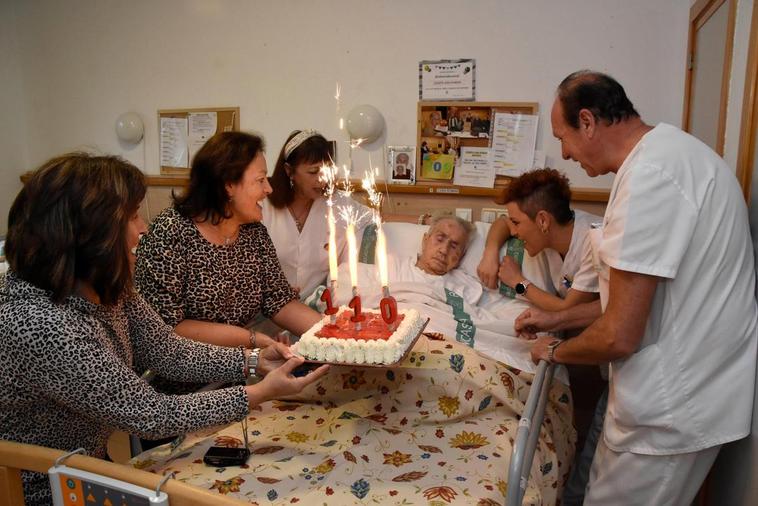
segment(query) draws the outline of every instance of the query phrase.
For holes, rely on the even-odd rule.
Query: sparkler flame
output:
[[[346,234],[347,234],[349,269],[354,295],[357,295],[358,274],[357,269],[357,258],[358,254],[355,233],[355,224],[352,222],[348,222]]]
[[[335,189],[336,175],[338,171],[337,167],[333,165],[321,165],[319,180],[324,184],[324,194],[327,200],[329,236],[328,245],[329,270],[332,283],[335,284],[338,278],[338,264],[336,240],[336,228],[333,197]]]
[[[382,226],[380,210],[381,210],[382,194],[376,190],[375,180],[379,170],[376,168],[372,171],[366,172],[362,181],[362,185],[367,194],[369,204],[372,209],[373,221],[376,226],[377,239],[375,252],[376,254],[377,266],[382,286],[388,286],[388,267],[386,241]]]

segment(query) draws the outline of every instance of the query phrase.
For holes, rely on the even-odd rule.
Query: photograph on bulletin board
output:
[[[453,177],[456,158],[453,148],[446,138],[443,137],[422,138],[421,147],[421,169],[420,174],[422,178],[445,181],[450,181]]]

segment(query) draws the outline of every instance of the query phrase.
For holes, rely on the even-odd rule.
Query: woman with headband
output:
[[[239,132],[225,132],[212,137],[197,153],[192,162],[189,186],[182,195],[173,197],[174,205],[166,209],[155,218],[147,235],[142,238],[137,254],[136,283],[139,291],[177,333],[188,338],[225,346],[257,348],[271,344],[273,339],[265,334],[246,328],[259,313],[298,336],[321,319],[318,313],[299,302],[283,273],[270,238],[262,222],[263,216],[262,203],[272,191],[268,181],[263,139],[255,135]],[[172,384],[164,387],[165,391],[178,392],[190,390],[190,386],[181,387]]]
[[[333,164],[330,143],[320,134],[313,130],[296,130],[288,138],[279,155],[270,183],[273,191],[263,203],[263,221],[275,246],[278,258],[287,279],[304,301],[320,285],[324,284],[329,271],[328,254],[328,237],[327,204],[324,195],[324,183],[321,179],[321,166]],[[338,256],[339,263],[347,260],[347,250],[345,233],[346,225],[339,212],[339,208],[352,207],[359,219],[355,229],[359,246],[365,228],[371,221],[370,210],[351,199],[334,193]]]

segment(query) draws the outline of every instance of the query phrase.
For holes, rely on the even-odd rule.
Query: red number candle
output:
[[[397,304],[395,299],[389,293],[388,287],[384,286],[383,289],[383,297],[380,302],[380,312],[383,320],[390,326],[397,320]]]
[[[354,297],[350,301],[348,305],[354,311],[354,315],[349,319],[356,324],[355,327],[357,331],[361,331],[361,323],[365,318],[361,311],[361,302],[360,298],[357,294],[357,291],[354,287]]]
[[[326,308],[324,312],[325,315],[329,315],[331,318],[331,323],[334,324],[336,323],[336,314],[339,309],[333,306],[332,298],[332,294],[330,289],[325,289],[322,293],[320,299],[326,303]]]

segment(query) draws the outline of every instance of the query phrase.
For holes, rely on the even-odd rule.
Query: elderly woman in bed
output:
[[[260,312],[279,326],[299,335],[320,319],[319,314],[301,303],[282,272],[273,246],[262,220],[262,201],[272,192],[268,182],[263,139],[257,136],[240,132],[225,132],[212,137],[197,153],[193,159],[188,189],[180,196],[174,196],[174,204],[158,215],[139,245],[136,269],[136,284],[141,294],[178,333],[188,338],[225,346],[260,347],[272,343],[271,337],[244,327]]]
[[[321,177],[321,166],[332,164],[331,144],[320,134],[313,130],[296,130],[288,138],[281,150],[270,183],[273,191],[263,202],[263,220],[276,250],[276,254],[286,278],[303,301],[320,285],[325,282],[328,272],[328,229],[326,200],[323,193],[324,183]],[[369,210],[348,197],[335,194],[333,198],[336,208],[358,207],[356,214],[360,217],[356,227],[356,237],[361,238],[365,227],[372,221]],[[347,260],[346,225],[337,213],[337,243],[339,262]]]
[[[421,251],[416,260],[415,264],[416,270],[415,274],[419,281],[434,285],[444,283],[445,287],[455,287],[466,300],[474,304],[481,298],[482,292],[481,285],[467,274],[457,268],[466,252],[474,228],[471,223],[456,216],[443,215],[430,219],[429,229],[422,238]],[[409,268],[403,265],[403,259],[397,258],[395,262],[395,271]]]

